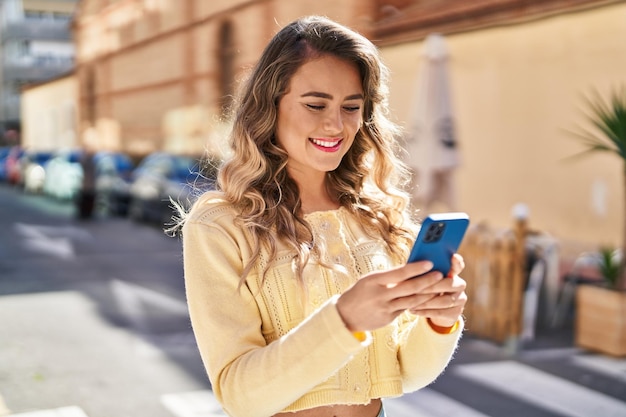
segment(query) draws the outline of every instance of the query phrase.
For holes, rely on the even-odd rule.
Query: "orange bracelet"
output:
[[[367,336],[366,332],[362,331],[354,331],[356,332],[352,332],[353,336],[360,342],[363,342],[367,340]]]
[[[439,326],[433,323],[430,318],[427,318],[427,321],[431,328],[436,332],[440,334],[450,334],[454,332],[458,329],[459,325],[459,320],[457,320],[453,326],[447,327]]]

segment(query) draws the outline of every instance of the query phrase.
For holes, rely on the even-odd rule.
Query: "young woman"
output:
[[[386,71],[373,44],[362,36],[324,17],[306,17],[290,23],[272,38],[243,89],[237,103],[231,140],[233,155],[220,169],[216,190],[200,196],[183,222],[184,267],[189,310],[197,342],[216,396],[229,416],[352,417],[384,416],[381,399],[401,395],[428,385],[444,370],[454,352],[463,328],[462,312],[466,301],[465,281],[457,275],[464,267],[460,255],[453,256],[453,268],[447,278],[432,270],[430,262],[405,263],[418,227],[409,217],[407,195],[399,189],[406,174],[395,155],[397,130],[386,117]]]

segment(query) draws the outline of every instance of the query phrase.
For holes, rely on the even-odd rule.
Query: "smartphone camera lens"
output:
[[[437,222],[439,223],[434,223],[430,225],[427,231],[425,238],[425,242],[428,243],[436,242],[441,239],[445,228],[445,223],[441,222]]]

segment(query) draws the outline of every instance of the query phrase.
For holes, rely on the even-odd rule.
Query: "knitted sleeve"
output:
[[[465,324],[462,320],[457,329],[449,334],[441,334],[433,330],[424,318],[406,312],[399,318],[400,334],[398,357],[402,371],[404,392],[413,392],[430,384],[443,372],[453,356],[456,349]]]
[[[276,414],[333,374],[368,344],[358,341],[346,328],[336,308],[337,297],[331,298],[303,322],[280,339],[267,345],[261,331],[261,318],[254,296],[245,285],[237,289],[243,267],[241,239],[235,226],[221,226],[204,218],[190,216],[183,229],[183,246],[186,292],[192,325],[200,352],[215,394],[228,415],[235,417],[261,417]]]

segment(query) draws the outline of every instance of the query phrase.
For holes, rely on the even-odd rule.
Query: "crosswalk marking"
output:
[[[47,410],[41,410],[29,412],[8,415],[7,417],[88,417],[80,407],[74,406],[65,407]]]
[[[600,355],[577,355],[572,357],[572,361],[577,365],[594,371],[599,372],[619,380],[619,381],[626,382],[626,359],[621,359]]]
[[[575,347],[571,348],[553,348],[533,350],[526,351],[520,352],[519,357],[525,360],[534,361],[557,359],[565,357],[572,357],[581,354],[582,349]]]
[[[33,252],[41,253],[65,260],[70,260],[75,258],[75,253],[73,243],[68,237],[62,236],[58,237],[54,236],[50,236],[42,230],[40,226],[17,223],[14,227],[16,231],[21,237],[21,244],[27,249]]]
[[[513,361],[459,365],[452,371],[459,375],[485,385],[491,388],[526,401],[539,407],[573,417],[601,416],[606,417],[626,417],[626,403],[579,385]]]
[[[188,317],[188,309],[185,301],[170,295],[164,294],[146,287],[122,280],[114,278],[110,282],[110,288],[118,305],[119,309],[132,324],[134,328],[145,333],[150,333],[149,318],[150,320],[150,308],[154,308],[161,312],[165,312],[169,314],[173,317]]]
[[[415,393],[402,397],[384,400],[384,406],[388,415],[396,417],[447,417],[457,415],[467,417],[488,417],[449,398],[430,389],[426,388]],[[200,390],[191,392],[162,395],[161,400],[162,404],[176,417],[222,417],[226,415],[210,390]],[[407,399],[411,396],[411,402]]]
[[[502,392],[555,413],[576,417],[602,416],[607,417],[626,417],[626,403],[566,380],[513,361],[494,362],[459,365],[450,370],[461,377],[473,380],[497,391]],[[486,414],[482,413],[430,388],[425,388],[419,391],[396,398],[383,400],[388,415],[395,417],[448,417],[452,416],[475,417],[490,417]],[[225,417],[225,415],[210,389],[192,392],[162,395],[161,401],[175,417]],[[598,369],[604,367],[606,372],[613,366],[613,373],[624,372],[624,361],[598,356],[581,356],[575,362]]]
[[[384,406],[388,415],[395,417],[448,417],[453,416],[476,417],[489,417],[431,389],[425,388],[415,393],[406,395],[402,397],[384,400]],[[192,392],[168,394],[161,396],[161,403],[176,417],[221,417],[226,416],[211,390],[201,390]]]
[[[430,388],[424,388],[416,392],[407,394],[402,397],[384,400],[385,408],[389,416],[398,417],[449,417],[453,416],[474,417],[490,417]]]
[[[388,416],[401,417],[409,416],[414,417],[434,417],[429,414],[425,413],[420,409],[405,402],[401,396],[400,398],[384,399],[383,402],[385,411]]]
[[[226,416],[216,398],[210,390],[201,390],[189,392],[168,394],[161,396],[161,402],[171,413],[177,417],[222,417]]]
[[[457,365],[451,371],[462,377],[469,379],[553,412],[574,417],[602,416],[607,417],[626,417],[626,403],[568,381],[513,361]],[[385,399],[384,405],[388,415],[396,417],[447,417],[452,416],[475,417],[490,417],[430,388],[425,388],[420,391],[397,398]],[[160,399],[162,404],[176,417],[222,417],[226,416],[211,390],[199,390],[188,392],[164,394]],[[578,364],[618,375],[624,371],[625,361],[598,356],[582,355],[573,359]],[[88,417],[80,407],[71,406],[47,410],[42,410],[8,415],[7,417]]]
[[[93,238],[91,234],[85,230],[75,226],[50,226],[21,223],[14,224],[14,229],[21,239],[21,244],[27,249],[33,252],[46,254],[64,260],[73,260],[76,256],[73,241],[85,241]]]

